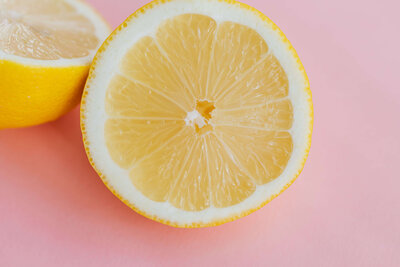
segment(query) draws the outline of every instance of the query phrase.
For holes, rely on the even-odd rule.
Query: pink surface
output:
[[[27,129],[0,131],[0,266],[166,266],[311,266],[400,266],[400,201],[399,197],[400,175],[397,168],[400,164],[400,148],[399,27],[398,2],[386,0],[377,1],[345,0],[330,1],[310,0],[252,1],[245,1],[261,10],[280,26],[297,50],[308,73],[312,87],[315,111],[315,127],[311,152],[304,170],[298,180],[282,195],[261,210],[237,221],[216,228],[200,229],[176,229],[148,220],[132,211],[109,192],[89,165],[81,142],[78,109],[56,122]],[[121,0],[90,0],[114,27],[146,1]]]

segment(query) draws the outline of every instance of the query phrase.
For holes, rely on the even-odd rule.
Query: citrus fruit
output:
[[[0,0],[0,129],[35,125],[56,119],[71,109],[79,103],[92,58],[100,45],[108,35],[110,31],[108,26],[104,21],[92,8],[80,1],[75,0]]]
[[[261,207],[290,185],[302,170],[310,147],[313,115],[309,83],[302,65],[295,51],[283,34],[267,17],[253,8],[235,1],[172,0],[153,2],[135,12],[106,40],[95,57],[84,92],[81,108],[81,126],[86,150],[90,161],[108,188],[127,205],[148,218],[177,227],[201,227],[218,225],[244,216]]]

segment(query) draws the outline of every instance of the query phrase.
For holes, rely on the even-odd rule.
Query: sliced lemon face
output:
[[[243,5],[218,1],[198,1],[191,5],[178,0],[163,4],[156,2],[141,16],[134,15],[124,23],[105,46],[98,56],[86,89],[82,110],[82,126],[87,149],[92,162],[107,184],[130,206],[149,217],[176,226],[202,226],[218,224],[244,215],[259,207],[278,193],[295,178],[302,166],[308,150],[311,130],[311,101],[306,77],[297,57],[280,32],[265,17]],[[127,40],[130,33],[144,21],[158,16],[163,9],[166,15],[149,26],[148,32]],[[107,77],[97,78],[97,74],[104,73],[108,69]],[[113,63],[107,53],[117,55]],[[95,124],[102,130],[94,133]],[[243,17],[254,23],[243,23]],[[240,15],[238,21],[234,20],[235,15]],[[221,10],[222,16],[217,14],[217,9]],[[194,12],[200,9],[202,14]]]
[[[2,0],[0,3],[0,49],[5,53],[28,58],[43,60],[51,60],[63,58],[67,59],[85,57],[89,55],[92,50],[96,49],[101,41],[97,36],[95,26],[90,19],[67,1],[43,0]]]

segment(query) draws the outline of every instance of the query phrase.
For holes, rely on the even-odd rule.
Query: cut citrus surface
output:
[[[261,207],[290,185],[302,170],[310,147],[312,127],[312,104],[308,80],[297,54],[280,30],[264,15],[249,6],[233,1],[207,0],[173,0],[169,1],[155,1],[134,13],[110,36],[100,49],[94,60],[85,89],[81,109],[81,124],[86,150],[92,164],[110,190],[126,204],[146,217],[177,227],[198,227],[218,225],[244,216]]]
[[[1,95],[0,104],[0,128],[19,127],[28,126],[54,120],[75,106],[79,102],[92,58],[95,53],[110,31],[108,26],[100,16],[91,8],[83,2],[76,0],[0,0],[0,91]]]

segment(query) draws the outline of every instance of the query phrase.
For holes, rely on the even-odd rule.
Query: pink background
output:
[[[400,146],[399,29],[398,0],[342,0],[332,1],[310,0],[295,1],[291,0],[246,0],[251,4],[269,16],[285,33],[297,50],[308,73],[312,87],[315,111],[315,127],[311,152],[304,170],[298,180],[282,195],[261,210],[237,221],[214,228],[202,229],[176,229],[148,220],[132,211],[109,192],[89,165],[82,145],[78,109],[55,122],[27,129],[0,131],[0,266],[159,266],[222,266],[400,266],[400,170]],[[135,10],[144,4],[146,0],[89,0],[114,27]]]

